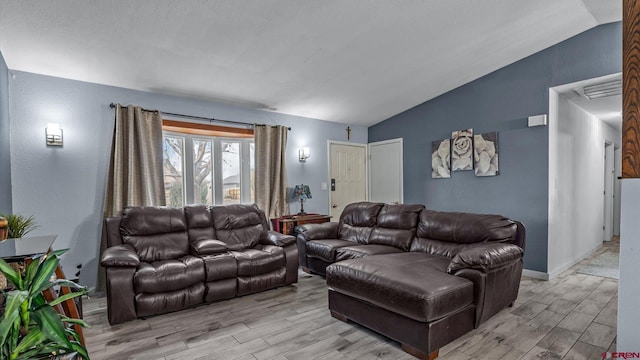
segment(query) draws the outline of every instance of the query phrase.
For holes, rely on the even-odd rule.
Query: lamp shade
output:
[[[294,199],[299,200],[304,200],[312,198],[312,197],[309,186],[307,185],[300,184],[295,186],[293,196],[294,194]]]

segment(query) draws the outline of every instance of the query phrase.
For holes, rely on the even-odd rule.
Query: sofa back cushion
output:
[[[347,205],[341,214],[338,229],[338,239],[351,241],[363,244],[367,244],[372,231],[377,222],[377,216],[384,204],[383,203],[363,202],[358,202]]]
[[[516,236],[517,226],[515,222],[501,215],[478,214],[453,212],[440,212],[426,209],[421,212],[417,232],[417,238],[412,242],[411,251],[419,251],[448,256],[454,256],[460,249],[459,245],[489,241],[500,242],[513,242]]]
[[[189,243],[185,216],[183,208],[157,207],[126,207],[123,212],[120,224],[120,230],[123,243],[132,245],[141,261],[149,262],[179,258],[189,253]]]
[[[390,245],[408,252],[411,243],[416,234],[419,215],[424,206],[422,205],[403,204],[393,205],[386,204],[381,209],[377,217],[377,223],[370,236],[368,244]]]
[[[469,246],[468,244],[443,241],[421,238],[415,238],[411,244],[410,251],[413,252],[422,252],[424,253],[452,258],[456,255],[461,251]]]
[[[209,239],[215,239],[215,232],[211,212],[208,205],[189,205],[184,207],[188,230],[189,240],[192,244],[195,241]]]
[[[269,228],[263,211],[255,205],[238,205],[216,206],[211,207],[211,211],[215,232],[217,239],[225,243],[229,250],[241,250],[247,248],[251,248],[258,244],[259,240]]]

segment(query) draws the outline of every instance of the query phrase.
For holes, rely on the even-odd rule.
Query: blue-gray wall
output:
[[[527,230],[527,242],[525,254],[525,269],[547,272],[548,194],[548,127],[527,128],[527,116],[549,113],[547,92],[550,87],[619,72],[622,68],[622,23],[611,23],[594,28],[462,86],[369,128],[369,142],[400,137],[404,139],[404,199],[406,203],[421,203],[436,210],[499,213],[523,222]],[[451,137],[451,130],[473,128],[476,134],[497,131],[499,140],[499,159],[500,175],[496,177],[475,177],[472,171],[454,172],[450,179],[431,179],[431,142]],[[473,66],[471,58],[468,66]]]
[[[10,150],[9,103],[9,93],[8,68],[1,52],[0,53],[0,213],[11,213],[12,208],[11,189],[11,173]]]
[[[114,122],[114,113],[108,103],[134,104],[150,109],[252,123],[291,125],[286,159],[289,185],[303,183],[311,185],[313,197],[304,205],[308,212],[328,213],[328,192],[320,190],[320,182],[328,182],[327,157],[327,139],[346,141],[346,125],[330,122],[298,117],[210,102],[94,84],[10,70],[10,108],[12,137],[11,148],[14,211],[27,215],[33,213],[40,227],[34,234],[57,234],[56,248],[71,248],[62,260],[65,271],[74,273],[76,264],[84,264],[80,279],[83,284],[91,286],[95,285],[104,195]],[[48,122],[57,122],[63,130],[64,147],[46,147],[44,130]],[[352,142],[367,143],[367,129],[362,126],[352,126]],[[302,146],[310,146],[311,156],[306,163],[299,163],[296,150]],[[297,211],[298,205],[292,203],[292,210]]]

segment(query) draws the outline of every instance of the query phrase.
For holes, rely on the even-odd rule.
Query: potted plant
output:
[[[14,289],[5,293],[5,301],[4,313],[0,321],[0,358],[13,360],[24,359],[65,359],[81,357],[88,360],[89,358],[86,348],[82,345],[78,334],[73,325],[77,324],[83,327],[89,326],[83,320],[70,318],[55,311],[54,307],[67,300],[87,294],[86,289],[69,280],[61,279],[51,280],[59,263],[59,256],[67,250],[53,251],[33,260],[25,269],[24,274],[20,274],[13,270],[4,260],[0,258],[0,270],[11,283]],[[55,286],[69,286],[78,290],[61,296],[50,302],[46,302],[43,292]]]
[[[22,215],[16,214],[12,214],[6,215],[1,213],[0,216],[6,219],[8,231],[8,238],[20,238],[26,236],[30,232],[36,229],[38,226],[36,223],[33,215],[26,217]]]
[[[22,238],[30,232],[38,227],[33,216],[26,217],[18,214],[8,214],[10,215],[0,214],[0,235],[0,240],[4,240],[8,238],[12,239],[15,238]],[[16,262],[11,264],[12,268],[16,271],[22,273],[24,269],[24,264]],[[6,277],[0,272],[0,290],[2,290],[6,287],[7,283]]]

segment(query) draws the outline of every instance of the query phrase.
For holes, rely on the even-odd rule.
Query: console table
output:
[[[294,231],[296,226],[304,224],[315,223],[322,223],[329,222],[332,217],[328,215],[316,214],[306,214],[304,215],[289,215],[277,218],[271,219],[272,224],[274,231],[276,231],[286,235],[294,235]]]

